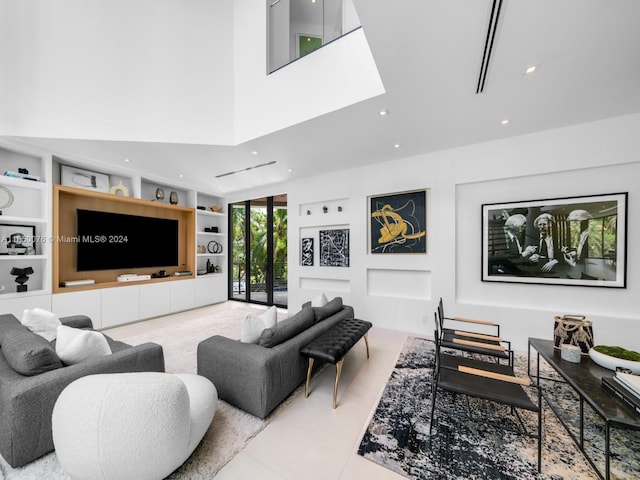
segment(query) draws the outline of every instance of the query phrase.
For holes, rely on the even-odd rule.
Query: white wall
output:
[[[268,11],[264,8],[256,8],[255,0],[235,0],[234,6],[235,131],[237,144],[333,111],[383,93],[384,89],[362,28],[267,76],[267,50],[264,44],[267,35],[266,26]]]
[[[640,287],[639,283],[640,252],[632,247],[640,234],[637,218],[640,207],[640,163],[636,154],[640,149],[640,114],[622,117],[408,158],[386,163],[306,179],[254,192],[257,196],[287,192],[289,208],[289,307],[292,312],[321,290],[330,297],[338,295],[354,307],[358,317],[371,320],[376,326],[427,335],[433,335],[433,314],[439,298],[444,297],[446,314],[497,320],[503,325],[503,336],[512,340],[516,349],[525,351],[528,336],[552,339],[554,314],[585,313],[594,323],[595,341],[599,344],[617,344],[640,351]],[[492,283],[481,281],[481,204],[486,203],[550,198],[629,191],[628,217],[627,289]],[[428,253],[424,255],[367,255],[367,196],[428,188]],[[350,229],[350,268],[318,267],[301,267],[299,254],[300,237],[326,226],[335,227],[345,225]],[[252,198],[252,192],[242,192],[236,199]],[[323,205],[329,206],[329,214],[320,213]],[[343,207],[343,213],[336,212],[337,204]]]
[[[232,2],[209,2],[205,0],[139,0],[128,2],[106,2],[99,0],[22,0],[3,3],[3,13],[0,17],[0,70],[0,104],[4,105],[0,119],[0,133],[11,135],[149,141],[228,144],[232,141],[233,89],[233,61],[230,40],[233,35]],[[203,47],[207,45],[208,55],[202,56]]]
[[[0,12],[0,135],[223,145],[235,145],[385,92],[363,32],[358,31],[271,75],[267,75],[267,9],[265,3],[252,0],[145,0],[119,1],[85,0],[22,0],[3,2]]]

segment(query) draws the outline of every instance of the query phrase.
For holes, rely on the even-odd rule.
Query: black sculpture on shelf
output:
[[[15,282],[19,284],[17,287],[17,292],[26,292],[28,287],[27,285],[23,285],[29,280],[29,275],[34,273],[33,267],[29,267],[21,268],[13,267],[10,274],[16,276]]]

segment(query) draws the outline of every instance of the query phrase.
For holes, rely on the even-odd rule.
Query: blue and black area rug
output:
[[[481,400],[451,394],[439,391],[431,438],[429,432],[431,386],[434,364],[434,343],[430,340],[410,337],[405,344],[358,449],[358,454],[405,477],[413,479],[464,480],[476,479],[597,480],[598,476],[545,402],[543,413],[543,426],[542,473],[537,473],[537,440],[524,433],[517,418],[505,406]],[[612,440],[612,479],[640,479],[640,433],[624,430]],[[604,435],[600,421],[587,411],[587,443],[596,462],[604,472],[602,440]],[[576,422],[576,414],[579,404],[568,388],[554,382],[553,392],[569,414],[567,422]],[[521,411],[521,416],[529,432],[537,432],[537,414]],[[518,375],[526,376],[526,355],[516,355],[516,370]]]

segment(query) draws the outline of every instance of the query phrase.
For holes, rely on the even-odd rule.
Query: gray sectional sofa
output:
[[[337,297],[323,307],[311,307],[309,303],[294,315],[263,331],[258,344],[245,343],[221,336],[214,336],[201,342],[198,346],[197,358],[198,374],[209,378],[215,385],[220,399],[260,418],[264,418],[306,380],[308,360],[300,355],[300,349],[344,319],[354,318],[354,311],[351,306],[343,305],[341,297]]]
[[[113,353],[69,366],[62,364],[55,352],[55,347],[42,337],[32,333],[11,314],[0,315],[0,454],[14,468],[24,465],[53,450],[51,418],[54,404],[64,388],[78,378],[92,374],[150,371],[164,372],[164,357],[162,347],[153,343],[131,346],[105,336]],[[59,319],[65,325],[78,328],[92,328],[92,322],[88,317],[81,315]]]

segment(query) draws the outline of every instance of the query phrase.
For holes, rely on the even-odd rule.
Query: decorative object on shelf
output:
[[[214,205],[210,206],[211,211],[215,213],[221,213],[222,211],[222,207],[217,205]]]
[[[506,282],[517,283],[626,288],[626,262],[628,192],[619,193],[486,204],[482,205],[482,281]],[[586,261],[588,257],[597,257],[597,262]]]
[[[622,348],[617,346],[611,346],[597,345],[589,350],[589,357],[597,364],[612,371],[626,370],[630,370],[633,375],[640,375],[640,353]]]
[[[40,181],[40,176],[36,175],[29,174],[29,171],[25,168],[18,168],[18,172],[10,171],[5,171],[4,175],[8,177],[17,178],[33,181]]]
[[[22,268],[14,267],[11,270],[10,274],[16,276],[15,282],[18,283],[17,292],[26,292],[29,287],[25,284],[29,279],[29,275],[34,273],[33,267],[26,267]]]
[[[178,204],[178,195],[176,191],[171,191],[170,194],[169,198],[170,204],[174,205]]]
[[[108,193],[109,191],[109,177],[108,175],[81,169],[65,165],[61,165],[61,181],[62,185],[86,189]]]
[[[198,209],[196,210],[204,210],[202,211],[206,210],[206,207],[198,205],[196,208]]]
[[[575,363],[580,363],[582,355],[581,354],[581,349],[577,346],[573,345],[563,344],[561,347],[561,358],[564,360]]]
[[[207,249],[205,245],[198,245],[197,248],[197,253],[200,254],[205,254],[207,251]]]
[[[122,183],[121,179],[118,184],[110,188],[109,192],[116,195],[127,197],[129,197],[129,191],[127,187]]]
[[[0,224],[0,255],[25,255],[30,247],[33,251],[35,254],[35,247],[34,243],[35,239],[35,226],[26,225]]]
[[[314,262],[314,238],[301,238],[301,266],[313,266]]]
[[[327,206],[323,206],[322,209],[324,214],[328,213],[328,208]]]
[[[213,226],[211,227],[205,227],[204,230],[205,232],[210,233],[218,233],[218,231],[219,231],[217,226]]]
[[[212,254],[219,254],[223,252],[223,249],[222,244],[214,240],[213,240],[208,243],[207,248],[208,252]]]
[[[216,273],[216,269],[217,267],[209,260],[207,260],[206,269],[207,273]]]
[[[319,266],[349,267],[349,229],[334,229],[332,230],[322,230],[319,232],[320,244],[320,255]]]
[[[369,197],[370,245],[370,253],[375,254],[404,253],[426,253],[427,249],[426,224],[426,190],[410,191]]]
[[[0,185],[0,215],[4,214],[3,213],[3,209],[10,207],[14,201],[14,196],[10,189],[3,185]],[[6,195],[6,198],[1,198]]]
[[[162,188],[158,187],[157,186],[155,193],[155,200],[157,200],[159,201],[164,199],[164,191]]]
[[[593,329],[592,322],[586,319],[585,315],[563,315],[554,317],[554,347],[559,350],[562,345],[573,345],[580,348],[582,354],[588,354],[590,349],[594,344]]]

